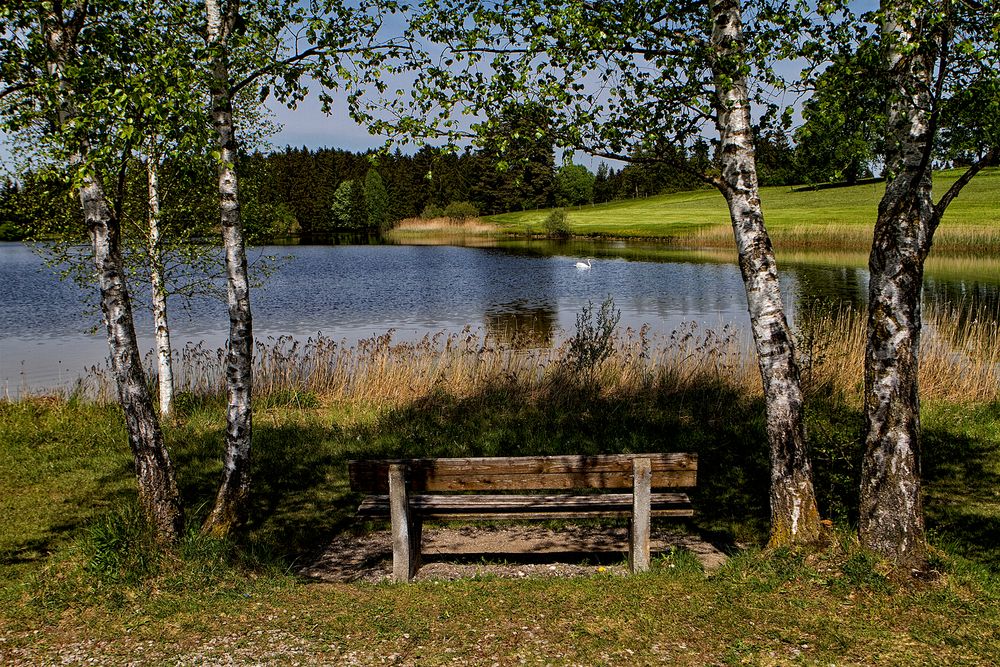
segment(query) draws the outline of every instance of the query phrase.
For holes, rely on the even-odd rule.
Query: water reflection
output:
[[[813,311],[820,310],[832,311],[846,307],[852,309],[861,309],[867,301],[868,279],[867,272],[855,267],[834,267],[807,265],[800,264],[785,268],[783,273],[789,273],[795,277],[797,288],[793,296],[797,309]]]
[[[289,335],[303,339],[320,333],[349,343],[393,330],[395,338],[414,340],[428,333],[456,332],[468,325],[479,326],[496,339],[518,346],[553,344],[575,327],[575,318],[584,306],[613,298],[622,315],[621,326],[636,329],[648,323],[654,333],[668,334],[690,320],[716,330],[727,324],[744,326],[748,317],[743,286],[732,250],[678,250],[664,244],[576,239],[562,243],[478,238],[477,247],[390,245],[285,246],[264,251],[285,258],[252,297],[255,331],[259,339]],[[71,283],[58,281],[32,252],[20,244],[0,244],[0,391],[16,394],[20,387],[66,386],[87,367],[102,363],[107,353],[101,329],[100,319],[82,307],[86,294]],[[782,284],[789,309],[805,313],[820,308],[863,309],[867,294],[866,257],[862,254],[797,254],[778,255]],[[932,259],[928,263],[925,293],[927,308],[953,308],[961,316],[1000,321],[1000,259]],[[211,347],[223,345],[228,320],[223,302],[201,298],[183,309],[175,302],[172,323],[174,344],[201,343]],[[142,346],[150,348],[152,328],[148,314],[137,309],[137,328]],[[593,257],[593,270],[577,272],[574,262]]]
[[[485,324],[487,335],[492,339],[512,349],[527,349],[549,346],[555,342],[558,318],[555,304],[535,304],[524,302],[516,302],[492,307],[486,311]]]

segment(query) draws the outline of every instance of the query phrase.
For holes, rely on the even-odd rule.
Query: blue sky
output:
[[[270,104],[276,120],[283,128],[269,140],[277,150],[287,145],[295,147],[307,146],[311,148],[326,147],[342,148],[354,151],[362,151],[380,146],[384,141],[384,137],[371,136],[367,130],[354,122],[343,109],[334,109],[334,113],[328,116],[323,113],[316,97],[312,95],[299,103],[296,109],[292,110],[277,104]]]

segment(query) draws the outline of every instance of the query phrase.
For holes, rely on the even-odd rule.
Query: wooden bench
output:
[[[661,454],[414,459],[399,460],[349,461],[349,472],[352,491],[368,494],[358,509],[360,518],[390,518],[392,531],[394,578],[398,581],[410,581],[419,567],[422,524],[425,519],[474,520],[534,519],[569,519],[599,517],[629,517],[629,561],[632,572],[648,570],[650,521],[651,516],[688,517],[694,514],[688,495],[675,490],[696,487],[697,455],[688,453]],[[555,495],[513,493],[526,491],[565,491]],[[664,488],[676,489],[672,492],[652,492]]]

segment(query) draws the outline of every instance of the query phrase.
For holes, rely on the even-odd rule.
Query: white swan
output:
[[[592,267],[591,260],[587,259],[586,263],[582,262],[576,262],[575,266],[579,270],[590,270]]]

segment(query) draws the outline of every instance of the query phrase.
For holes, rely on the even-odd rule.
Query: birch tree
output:
[[[711,0],[705,3],[623,0],[595,3],[573,0],[450,0],[425,4],[412,21],[413,40],[422,43],[432,62],[423,64],[409,104],[388,104],[398,115],[377,125],[377,130],[444,135],[461,133],[461,125],[454,117],[459,110],[477,120],[483,134],[519,106],[542,105],[549,110],[547,131],[558,144],[604,157],[635,162],[664,162],[686,170],[690,161],[675,159],[703,137],[713,136],[718,148],[719,161],[695,175],[719,190],[728,204],[764,389],[771,468],[771,545],[808,543],[818,538],[820,527],[803,419],[803,400],[792,334],[785,314],[772,245],[765,226],[757,179],[751,123],[751,103],[762,103],[761,114],[777,110],[764,94],[779,82],[771,65],[803,16],[795,6],[782,3]]]
[[[921,326],[921,292],[924,264],[948,206],[979,171],[997,159],[1000,139],[996,117],[988,114],[1000,104],[998,41],[1000,34],[1000,10],[995,3],[980,3],[970,0],[898,0],[883,2],[879,14],[871,18],[879,25],[884,70],[890,83],[886,130],[886,190],[880,202],[869,263],[870,274],[867,341],[865,359],[865,449],[862,472],[859,529],[862,544],[906,567],[919,570],[926,566],[927,550],[921,492],[921,457],[918,367]],[[936,202],[932,193],[934,147],[942,125],[957,133],[965,124],[964,131],[978,137],[981,155]],[[958,104],[969,94],[979,95],[980,114],[973,118],[945,114],[950,100]]]
[[[235,132],[229,68],[229,41],[239,17],[239,2],[232,0],[223,8],[217,0],[206,0],[208,63],[210,68],[211,116],[218,143],[218,186],[222,233],[225,255],[227,294],[230,327],[226,350],[227,423],[223,475],[214,504],[204,526],[206,532],[223,535],[243,521],[250,485],[249,464],[252,430],[252,386],[253,342],[246,255],[240,214],[237,165],[238,147]]]
[[[128,22],[121,22],[123,5],[115,2],[75,2],[57,3],[23,2],[0,9],[1,30],[9,42],[2,61],[3,87],[0,91],[5,129],[42,139],[51,159],[65,160],[81,205],[92,248],[94,266],[109,346],[111,366],[127,427],[141,505],[162,543],[171,542],[179,535],[183,519],[174,471],[146,383],[135,335],[131,303],[121,249],[121,198],[110,201],[103,182],[108,164],[119,164],[129,151],[133,127],[121,121],[122,102],[129,97],[122,84],[128,73],[119,60],[110,59],[115,42],[106,28],[110,22],[127,30]],[[136,33],[118,35],[135,40]]]
[[[227,297],[230,325],[226,352],[227,422],[222,479],[213,505],[202,529],[212,535],[226,535],[246,521],[250,488],[250,460],[252,441],[252,391],[253,343],[250,292],[240,203],[239,168],[240,141],[233,103],[235,96],[251,86],[260,86],[260,101],[273,93],[281,102],[293,106],[307,94],[308,74],[323,80],[319,98],[327,111],[335,102],[332,92],[342,92],[346,106],[353,109],[366,83],[377,80],[377,72],[400,45],[390,37],[386,39],[382,29],[385,16],[398,10],[393,0],[329,1],[306,5],[288,0],[261,0],[244,4],[237,0],[204,0],[205,49],[204,56],[211,99],[211,122],[215,132],[220,220],[225,254]]]
[[[173,411],[174,389],[172,355],[167,307],[167,293],[164,274],[165,270],[161,239],[160,217],[159,160],[155,159],[152,150],[146,164],[147,206],[147,250],[150,273],[151,305],[152,309],[158,377],[159,406],[161,419],[169,417]],[[155,138],[150,143],[155,144]]]

